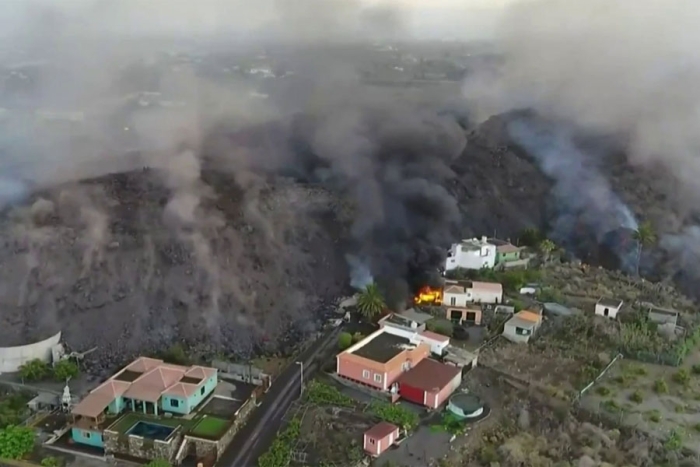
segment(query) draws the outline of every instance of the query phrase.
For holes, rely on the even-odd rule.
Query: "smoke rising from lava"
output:
[[[37,93],[8,92],[10,113],[21,114],[5,127],[9,150],[2,155],[0,176],[17,173],[20,183],[5,199],[33,190],[44,198],[12,211],[6,248],[0,251],[2,270],[0,297],[9,305],[1,313],[13,338],[18,323],[34,321],[30,339],[51,326],[63,326],[65,338],[79,346],[101,345],[106,354],[120,355],[185,339],[243,349],[262,338],[274,337],[294,323],[308,319],[319,303],[341,293],[332,255],[346,252],[358,258],[371,277],[404,280],[439,265],[460,221],[456,202],[442,186],[453,175],[448,166],[466,145],[463,132],[453,119],[383,94],[369,96],[353,70],[323,48],[330,43],[360,42],[404,31],[400,12],[391,9],[369,10],[356,1],[306,1],[307,8],[291,8],[284,2],[213,1],[186,8],[158,0],[145,3],[126,0],[122,2],[73,2],[64,8],[44,1],[33,1],[17,15],[16,42],[28,52],[16,61],[38,61],[31,82]],[[228,73],[224,79],[208,78],[193,70],[209,56],[197,53],[199,39],[211,50],[231,56],[208,66],[233,68],[239,56],[283,42],[285,58],[301,71],[264,100],[253,96],[258,86]],[[324,231],[323,216],[347,217],[350,233],[344,245]],[[34,117],[56,111],[78,112],[77,124],[58,126]],[[179,61],[178,51],[193,49],[194,64]],[[20,278],[22,287],[12,288],[14,277]],[[142,103],[152,98],[164,104]]]
[[[700,92],[696,84],[700,79],[700,33],[694,25],[700,20],[700,4],[691,0],[679,0],[672,5],[658,0],[622,0],[614,2],[599,0],[580,2],[561,0],[520,1],[509,9],[498,29],[496,44],[503,57],[502,67],[496,72],[476,72],[465,82],[464,95],[471,101],[474,112],[482,118],[513,109],[530,108],[551,120],[573,122],[580,129],[596,134],[621,136],[626,143],[629,163],[653,169],[659,167],[672,174],[684,189],[687,205],[696,205],[700,197],[700,160],[697,153],[700,148]],[[557,157],[573,168],[578,165],[578,151],[562,151]],[[584,190],[591,193],[599,182],[599,177],[583,177],[592,184]],[[695,233],[690,232],[673,240],[696,238]],[[553,174],[560,184],[565,184],[567,178],[559,174]],[[686,209],[692,218],[696,209]],[[538,159],[547,156],[536,151]],[[595,205],[597,198],[587,200]]]

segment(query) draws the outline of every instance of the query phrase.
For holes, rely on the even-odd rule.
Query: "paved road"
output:
[[[292,362],[275,381],[263,399],[260,406],[255,409],[247,423],[236,436],[216,465],[222,467],[256,467],[258,459],[268,448],[273,441],[281,425],[283,417],[291,405],[300,396],[300,366]],[[343,327],[339,327],[328,332],[301,354],[297,360],[304,362],[304,381],[309,380],[321,366],[325,358],[335,346],[338,335]]]

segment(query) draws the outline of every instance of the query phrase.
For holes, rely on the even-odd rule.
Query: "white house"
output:
[[[516,343],[527,343],[540,326],[542,322],[542,314],[531,311],[523,310],[516,314],[504,324],[504,330],[502,334],[506,339]]]
[[[595,306],[595,314],[601,316],[608,317],[613,319],[616,318],[617,314],[620,310],[624,302],[621,300],[614,299],[602,297],[598,301]]]
[[[470,281],[453,281],[447,280],[443,290],[443,305],[457,307],[465,307],[469,304],[476,303],[484,303],[495,304],[502,303],[503,299],[503,289],[501,283]]]
[[[445,265],[445,270],[450,271],[458,268],[469,269],[493,268],[495,266],[497,253],[496,246],[488,242],[486,236],[479,239],[476,238],[464,240],[461,243],[453,244],[448,253]]]

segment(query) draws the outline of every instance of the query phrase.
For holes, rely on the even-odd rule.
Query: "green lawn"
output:
[[[212,416],[205,416],[191,429],[190,433],[194,436],[199,436],[211,438],[215,438],[221,435],[226,429],[230,421]]]

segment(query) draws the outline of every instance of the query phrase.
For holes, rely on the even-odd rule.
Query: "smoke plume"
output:
[[[376,280],[407,282],[425,271],[436,273],[449,243],[458,235],[459,209],[444,186],[454,175],[448,166],[465,146],[464,133],[451,116],[439,116],[429,104],[412,102],[402,94],[368,89],[344,55],[348,44],[367,54],[377,53],[370,41],[410,36],[403,10],[354,0],[259,1],[211,0],[195,6],[157,0],[112,2],[77,0],[63,6],[46,0],[34,0],[13,8],[0,6],[2,35],[17,48],[0,55],[6,80],[1,84],[3,152],[0,158],[0,207],[25,195],[41,196],[32,210],[17,206],[1,226],[8,239],[0,252],[0,298],[5,304],[0,341],[20,343],[45,336],[41,321],[63,328],[66,340],[79,347],[99,346],[105,355],[116,356],[173,343],[178,339],[242,352],[262,340],[274,341],[295,323],[306,330],[311,316],[347,288],[346,254],[355,288]]]
[[[700,5],[690,0],[682,0],[669,4],[656,0],[606,2],[602,0],[576,2],[561,0],[520,1],[509,9],[498,29],[496,44],[503,60],[502,66],[495,72],[474,73],[465,83],[464,94],[482,118],[512,109],[529,108],[554,121],[574,122],[578,128],[592,133],[619,136],[626,144],[630,163],[648,168],[659,168],[673,175],[683,189],[688,204],[696,204],[700,194],[700,164],[698,159],[700,116],[700,92],[695,84],[700,78],[700,32],[693,26],[700,18]],[[576,168],[581,177],[576,183],[583,195],[578,200],[594,213],[599,205],[615,206],[607,188],[601,188],[601,178],[580,163],[579,150],[565,150],[558,153],[558,166]],[[546,167],[550,167],[548,149],[530,144],[533,154]],[[561,187],[572,181],[567,170],[551,174]],[[630,225],[629,216],[625,214],[619,218],[620,227]],[[520,126],[515,135],[522,137],[525,130]],[[690,239],[695,235],[687,235],[681,238]]]

